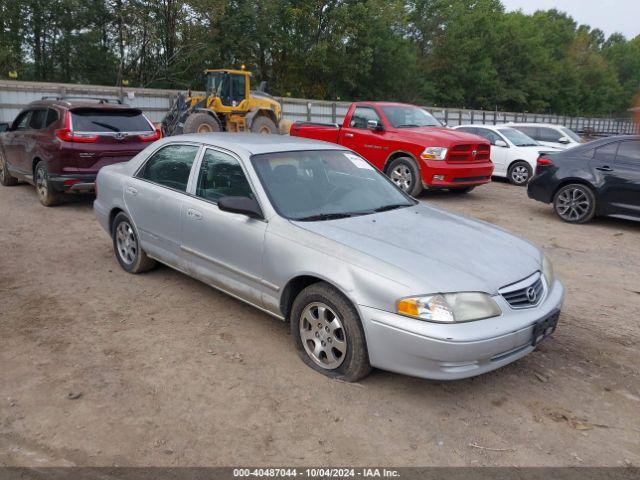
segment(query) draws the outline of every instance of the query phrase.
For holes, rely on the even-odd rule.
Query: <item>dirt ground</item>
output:
[[[429,381],[378,371],[357,385],[333,381],[311,371],[297,358],[285,324],[164,266],[138,277],[123,272],[115,260],[109,238],[94,221],[90,199],[84,198],[50,209],[39,206],[32,186],[0,187],[0,466],[42,466],[327,465],[463,466],[498,465],[607,466],[640,465],[640,224],[602,218],[582,227],[565,224],[555,217],[550,207],[527,199],[525,190],[497,181],[462,197],[439,192],[422,196],[422,200],[502,226],[533,241],[548,253],[568,290],[559,330],[534,353],[510,366],[477,378],[452,382]]]

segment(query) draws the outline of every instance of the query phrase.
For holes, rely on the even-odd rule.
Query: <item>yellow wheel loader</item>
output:
[[[277,135],[282,118],[282,109],[280,103],[265,92],[267,82],[262,82],[258,91],[250,91],[251,73],[245,70],[217,69],[205,71],[206,89],[204,96],[197,96],[178,94],[169,111],[163,120],[161,128],[164,136],[178,135],[184,133],[201,133],[225,131],[230,132],[250,132]]]

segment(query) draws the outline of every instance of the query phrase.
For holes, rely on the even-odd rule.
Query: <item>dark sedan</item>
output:
[[[584,223],[597,215],[640,220],[640,136],[616,136],[598,140],[558,153],[543,154],[538,158],[536,171],[528,186],[528,197],[545,203],[552,203],[556,212],[563,220],[573,223]]]

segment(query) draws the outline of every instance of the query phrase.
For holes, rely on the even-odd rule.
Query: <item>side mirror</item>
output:
[[[0,133],[7,131],[10,129],[10,124],[5,122],[0,122]]]
[[[566,144],[570,143],[570,139],[568,137],[564,136],[558,139],[558,141],[559,143]]]
[[[374,120],[368,120],[367,123],[367,128],[371,130],[378,131],[382,131],[383,129],[382,125],[379,124],[378,121]]]
[[[508,148],[508,144],[503,140],[500,139],[495,141],[494,145],[498,147]]]
[[[221,211],[245,215],[251,218],[263,218],[263,215],[257,200],[247,197],[237,196],[225,196],[218,199],[218,206]]]

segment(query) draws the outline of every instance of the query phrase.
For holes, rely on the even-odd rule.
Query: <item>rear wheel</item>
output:
[[[508,173],[508,180],[513,184],[519,186],[525,186],[529,181],[532,175],[532,170],[530,166],[527,162],[518,161],[509,166]]]
[[[291,332],[300,357],[311,368],[327,376],[350,382],[355,382],[367,376],[371,371],[363,328],[356,310],[349,300],[336,289],[324,282],[311,285],[303,290],[295,299],[291,314]]]
[[[184,124],[183,131],[185,134],[194,133],[209,133],[221,131],[220,125],[216,119],[211,115],[207,113],[199,112],[201,113],[194,113],[188,116]]]
[[[54,190],[49,180],[49,175],[46,163],[44,161],[40,161],[36,166],[34,173],[34,182],[39,200],[42,205],[49,207],[59,203],[61,194]]]
[[[255,133],[266,134],[274,134],[278,133],[278,129],[275,123],[269,118],[265,116],[259,116],[253,120],[250,128],[251,132]]]
[[[4,186],[14,186],[18,184],[18,180],[9,173],[8,169],[4,155],[0,151],[0,183]]]
[[[555,195],[553,201],[554,208],[559,217],[565,221],[571,223],[585,223],[594,217],[596,208],[596,200],[593,191],[585,185],[581,184],[569,184],[559,189]]]
[[[127,215],[121,212],[115,217],[112,227],[112,235],[115,254],[118,261],[123,269],[128,272],[135,274],[144,272],[150,270],[156,265],[156,261],[148,257],[140,247],[138,236],[133,224]]]
[[[401,157],[392,161],[387,170],[387,173],[390,179],[402,190],[412,196],[416,196],[420,194],[423,188],[419,169],[415,162],[410,157]]]

